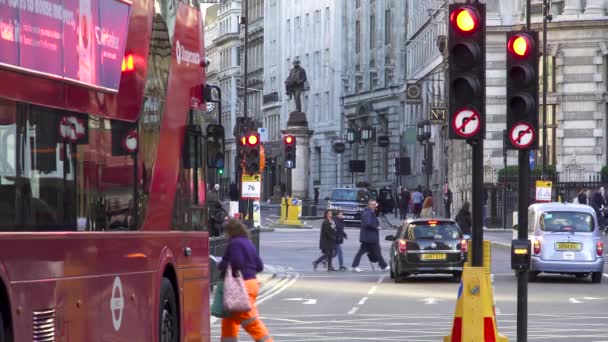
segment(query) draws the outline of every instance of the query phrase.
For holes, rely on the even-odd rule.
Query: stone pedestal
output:
[[[282,133],[294,135],[296,139],[296,168],[292,169],[292,173],[291,182],[292,196],[301,199],[310,199],[309,188],[309,173],[310,163],[309,142],[314,130],[308,129],[308,124],[305,113],[301,112],[292,112],[287,123],[287,129],[283,130]]]

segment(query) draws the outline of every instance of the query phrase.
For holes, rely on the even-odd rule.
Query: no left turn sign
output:
[[[534,143],[535,139],[535,133],[534,129],[531,125],[527,123],[522,122],[513,126],[513,127],[509,133],[509,139],[513,146],[519,149],[525,149],[529,147]]]
[[[470,138],[478,134],[481,128],[481,119],[479,113],[473,110],[469,109],[463,109],[453,116],[452,127],[455,133],[459,136],[465,138]]]

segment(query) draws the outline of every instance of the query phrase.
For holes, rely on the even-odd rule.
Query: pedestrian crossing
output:
[[[275,341],[288,342],[321,341],[346,341],[351,342],[362,341],[401,341],[416,342],[441,341],[443,336],[449,334],[453,318],[451,314],[429,314],[425,315],[415,314],[386,315],[382,314],[362,314],[284,315],[263,314],[262,319],[268,327]],[[608,319],[608,312],[604,315],[579,313],[563,314],[529,314],[528,341],[572,342],[585,340],[599,342],[608,340],[605,328],[605,323]],[[510,341],[516,341],[516,314],[498,314],[499,332],[508,337]],[[219,340],[219,325],[213,329],[213,341]],[[239,341],[252,341],[248,336],[243,335]]]

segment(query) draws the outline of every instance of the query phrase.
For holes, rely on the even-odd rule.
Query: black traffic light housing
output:
[[[519,239],[515,240],[512,240],[511,251],[511,269],[519,271],[529,270],[530,266],[531,258],[531,244],[530,240],[526,239]]]
[[[482,139],[485,135],[485,92],[486,48],[485,44],[486,36],[486,9],[485,4],[477,3],[469,3],[465,4],[449,4],[448,43],[448,71],[449,87],[448,92],[450,131],[449,135],[450,139]]]
[[[507,101],[507,148],[527,150],[538,148],[538,122],[539,88],[539,56],[538,45],[539,37],[538,32],[527,30],[522,31],[512,31],[507,33],[507,45],[506,54],[507,68],[506,83],[507,91],[506,95]]]
[[[260,170],[260,138],[259,133],[250,133],[245,135],[241,141],[243,145],[245,168],[245,173],[251,175],[259,174]]]
[[[283,144],[285,164],[285,168],[291,169],[296,168],[296,136],[287,134],[289,135],[284,135],[283,140]]]

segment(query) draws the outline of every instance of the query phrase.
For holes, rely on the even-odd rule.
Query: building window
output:
[[[372,90],[377,88],[378,86],[378,74],[375,72],[370,72],[370,89]]]
[[[363,78],[360,76],[356,76],[356,87],[355,92],[357,93],[361,92],[363,85]]]
[[[548,104],[546,108],[547,114],[547,123],[546,127],[547,141],[547,157],[546,161],[547,165],[556,165],[556,131],[557,127],[556,120],[556,104]],[[542,156],[545,132],[543,128],[542,121],[543,106],[541,105],[539,108],[539,148],[536,152],[537,160],[537,164],[542,164]]]
[[[391,12],[390,10],[386,10],[385,13],[385,45],[387,45],[391,43]]]
[[[356,8],[360,8],[361,6],[361,0],[356,0]]]
[[[316,186],[321,184],[322,164],[322,160],[321,147],[315,147],[315,158],[317,162],[317,166],[314,179],[313,182]]]
[[[547,92],[555,92],[555,77],[556,71],[555,56],[547,55],[547,72],[548,70],[547,79]],[[542,98],[543,86],[543,60],[542,56],[539,60],[539,91]]]
[[[606,92],[608,92],[608,55],[605,55],[603,59],[604,80],[605,88]]]
[[[329,34],[330,30],[330,9],[331,8],[327,7],[325,9],[325,30],[326,34]]]
[[[370,42],[370,48],[373,49],[374,49],[376,45],[376,41],[375,36],[376,30],[375,15],[371,15],[370,18],[370,33],[369,31],[370,37],[369,36]]]
[[[358,20],[356,21],[355,34],[355,49],[356,53],[359,53],[360,51],[360,46],[361,42],[360,39],[360,27],[361,29],[360,21]]]

